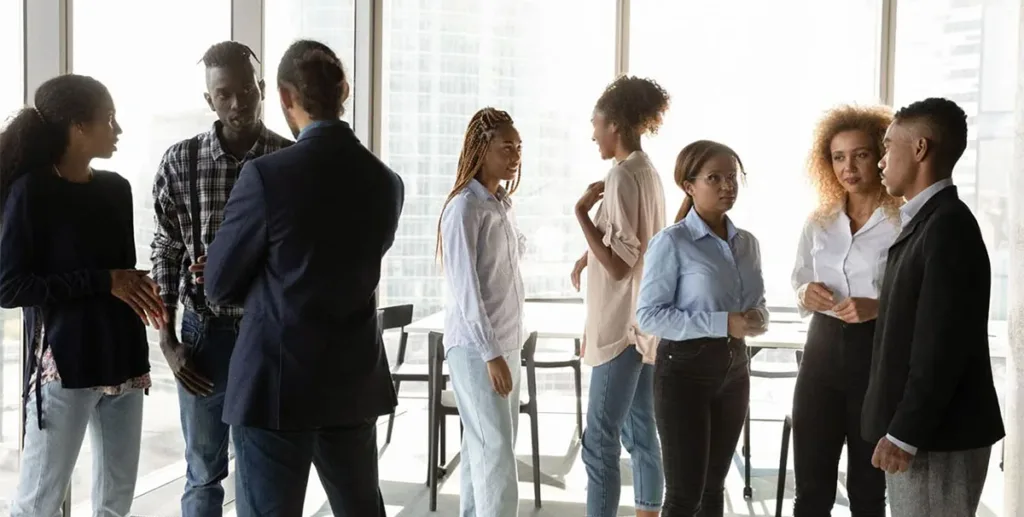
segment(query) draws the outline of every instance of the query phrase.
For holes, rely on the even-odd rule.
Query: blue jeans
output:
[[[593,368],[590,383],[587,423],[582,442],[582,458],[588,476],[587,517],[616,517],[619,504],[621,480],[619,462],[622,445],[631,456],[634,491],[634,507],[639,510],[657,511],[661,508],[664,491],[664,480],[660,446],[654,414],[653,391],[654,365],[643,364],[642,357],[634,346],[629,346],[619,355],[610,361]]]
[[[11,517],[59,517],[64,500],[87,428],[91,433],[93,463],[92,515],[99,517],[128,517],[133,498],[138,470],[143,410],[143,390],[133,390],[114,397],[92,389],[64,389],[58,380],[42,384],[44,425],[42,430],[37,425],[36,392],[30,394],[26,406],[26,426],[17,493],[12,503]]]
[[[450,375],[464,431],[461,449],[460,517],[518,517],[518,476],[514,445],[518,427],[521,360],[521,353],[517,350],[504,355],[512,376],[513,391],[505,398],[500,397],[492,387],[486,364],[476,349],[457,345],[447,352]]]
[[[334,515],[342,517],[386,517],[384,502],[379,489],[378,454],[376,432],[376,418],[369,418],[349,426],[337,426],[307,431],[277,431],[238,425],[232,429],[236,447],[236,510],[238,517],[270,517],[302,515],[310,464],[315,465]]]
[[[187,468],[185,489],[181,499],[182,517],[219,517],[223,515],[224,490],[221,483],[228,476],[228,456],[229,426],[223,423],[222,416],[228,368],[240,322],[239,318],[201,316],[188,310],[182,317],[182,343],[190,350],[196,366],[214,385],[213,394],[206,396],[197,396],[188,392],[179,383],[178,388],[181,421],[184,437]]]

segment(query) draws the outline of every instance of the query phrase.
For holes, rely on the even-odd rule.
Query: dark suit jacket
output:
[[[889,251],[874,338],[871,374],[862,414],[862,436],[872,444],[888,434],[923,451],[951,451],[975,449],[991,445],[1005,436],[992,375],[988,339],[988,323],[990,284],[990,262],[978,224],[967,206],[958,198],[956,187],[946,187],[926,202],[894,242]]]
[[[379,282],[382,258],[393,242],[404,197],[403,181],[361,144],[346,123],[338,121],[307,128],[293,146],[246,163],[226,205],[224,221],[209,248],[205,276],[206,296],[216,305],[244,303],[245,313],[230,364],[223,418],[226,423],[279,430],[304,430],[355,423],[391,412],[397,403],[380,332],[377,325],[375,291]]]

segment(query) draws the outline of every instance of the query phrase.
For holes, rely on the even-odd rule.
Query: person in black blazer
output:
[[[405,194],[402,180],[359,142],[347,123],[339,120],[349,89],[343,68],[333,50],[315,41],[297,41],[284,53],[277,75],[282,107],[297,142],[289,148],[247,162],[226,204],[224,221],[208,249],[205,276],[206,297],[214,304],[244,304],[245,310],[228,373],[223,421],[231,425],[236,448],[238,516],[301,515],[310,464],[315,464],[334,514],[366,517],[384,517],[385,511],[379,488],[375,423],[378,416],[392,413],[397,401],[377,320],[376,297],[382,258],[393,242]]]
[[[932,97],[898,110],[884,140],[886,151],[880,163],[888,193],[908,200],[901,209],[903,229],[889,250],[874,338],[870,381],[862,412],[862,434],[876,446],[871,463],[886,472],[892,517],[961,517],[975,514],[985,482],[992,446],[1005,435],[992,375],[988,339],[990,262],[977,221],[952,184],[952,171],[967,146],[966,114],[953,101]]]

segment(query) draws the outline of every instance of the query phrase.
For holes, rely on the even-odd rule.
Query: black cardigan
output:
[[[25,340],[27,357],[32,364],[33,331],[38,318],[42,318],[46,339],[42,346],[51,348],[63,387],[71,389],[120,385],[127,380],[149,372],[148,346],[144,324],[129,306],[110,294],[111,286],[110,269],[133,269],[136,265],[131,186],[117,173],[96,171],[87,183],[71,183],[52,174],[28,174],[14,182],[8,195],[0,224],[0,306],[7,308],[22,307],[25,317]]]

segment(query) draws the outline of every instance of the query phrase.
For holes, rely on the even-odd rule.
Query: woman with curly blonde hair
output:
[[[835,499],[839,462],[844,442],[847,446],[847,489],[852,517],[885,516],[885,474],[870,464],[874,445],[861,438],[860,423],[861,407],[869,379],[874,325],[878,310],[878,296],[884,274],[888,249],[900,231],[899,207],[902,201],[886,193],[878,164],[883,152],[882,140],[893,116],[887,107],[840,106],[828,112],[818,124],[808,159],[808,171],[818,193],[818,206],[806,222],[798,248],[792,280],[801,314],[812,316],[794,395],[793,420],[796,496],[793,513],[796,517],[829,516]]]

